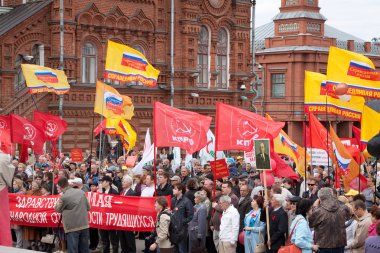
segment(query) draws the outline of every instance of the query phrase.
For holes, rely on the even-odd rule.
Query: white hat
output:
[[[71,185],[76,185],[76,186],[84,184],[83,183],[83,182],[81,178],[76,177],[76,178],[68,180],[68,183]]]

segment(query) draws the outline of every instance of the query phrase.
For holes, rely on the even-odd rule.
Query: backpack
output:
[[[184,228],[182,223],[180,219],[179,219],[171,213],[163,211],[159,214],[158,219],[159,219],[162,214],[164,214],[168,215],[170,219],[169,228],[169,233],[168,238],[172,245],[178,245],[179,242],[187,238],[187,230],[185,229]]]

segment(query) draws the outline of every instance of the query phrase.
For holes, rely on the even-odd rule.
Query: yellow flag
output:
[[[326,98],[326,75],[309,71],[305,71],[304,104],[304,108],[305,112],[311,112],[317,114],[326,112],[326,103],[327,105],[327,112],[330,114],[334,114],[338,115],[355,120],[360,120],[365,100],[361,97],[348,95],[341,96],[341,98],[337,97],[327,96]]]
[[[106,79],[109,79],[124,82],[129,82],[138,81],[149,87],[155,87],[157,82],[158,74],[159,76],[160,71],[156,69],[151,65],[143,54],[136,50],[132,48],[125,45],[114,42],[109,40],[108,43],[105,70],[104,74]]]
[[[94,108],[94,112],[102,115],[107,118],[120,118],[131,119],[134,114],[134,107],[130,97],[119,94],[116,89],[99,81],[98,81],[96,85],[96,95]]]
[[[116,134],[120,135],[123,141],[123,145],[125,149],[129,151],[131,149],[135,146],[137,135],[136,133],[131,126],[126,120],[122,119],[120,119],[119,123],[115,125],[116,133]]]
[[[361,141],[366,142],[367,142],[373,137],[380,132],[380,114],[369,107],[365,105],[363,111],[361,123]]]
[[[380,98],[380,73],[376,71],[375,66],[369,58],[363,55],[334,47],[330,47],[328,60],[327,75],[327,85],[330,90],[333,86],[339,83],[346,83],[349,88],[347,94],[352,95],[375,98]]]
[[[106,119],[106,125],[104,130],[106,134],[112,135],[116,134],[116,132],[115,125],[119,123],[120,119],[116,119],[108,118],[110,119]]]
[[[22,71],[26,81],[26,85],[29,89],[29,92],[33,94],[43,92],[51,92],[55,93],[59,95],[63,94],[69,91],[70,87],[69,82],[68,84],[67,78],[64,72],[60,70],[57,70],[42,66],[38,65],[28,64],[21,64]]]
[[[274,151],[279,154],[287,155],[287,156],[291,157],[296,164],[296,169],[299,174],[304,177],[305,175],[305,149],[296,144],[282,129],[280,133],[274,140]],[[306,156],[306,164],[310,161],[310,157],[307,153]],[[273,120],[270,116],[271,115],[266,114],[266,118]]]

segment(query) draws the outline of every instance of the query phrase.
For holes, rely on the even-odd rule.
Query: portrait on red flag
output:
[[[211,121],[211,117],[202,115],[197,113],[178,109],[159,102],[154,102],[154,114],[153,118],[154,124],[154,136],[156,147],[179,147],[186,150],[189,153],[193,153],[203,148],[207,143],[207,134]]]
[[[269,170],[271,169],[270,156],[269,157],[270,151],[270,143],[269,139],[256,139],[258,140],[254,140],[254,142],[255,150],[259,152],[256,153],[256,168],[259,170]]]

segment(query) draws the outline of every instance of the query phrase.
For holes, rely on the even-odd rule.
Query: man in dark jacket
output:
[[[120,242],[121,250],[122,253],[136,253],[136,246],[134,232],[132,231],[120,230],[122,231],[118,231],[119,238]],[[122,179],[122,185],[123,189],[121,193],[119,194],[122,196],[138,196],[135,192],[131,187],[133,183],[133,179],[128,175],[125,175]]]
[[[244,222],[245,216],[248,213],[252,210],[251,204],[252,200],[249,195],[249,191],[248,186],[249,185],[245,184],[240,187],[240,197],[237,210],[238,210],[240,217],[239,229],[239,233],[243,230],[244,226]],[[237,253],[243,253],[245,252],[244,247],[244,245],[239,242],[237,244]]]
[[[308,178],[307,182],[308,186],[308,190],[306,191],[302,194],[302,198],[307,198],[313,201],[313,202],[317,200],[318,198],[317,194],[319,187],[315,178]]]
[[[103,252],[109,252],[110,250],[110,243],[112,243],[112,247],[113,253],[118,253],[119,241],[116,230],[109,230],[101,229],[99,230],[103,245]],[[104,176],[100,181],[102,189],[102,193],[106,194],[119,195],[118,191],[115,190],[112,186],[113,179],[109,176]]]
[[[269,213],[269,220],[270,230],[269,232],[270,236],[270,240],[267,240],[268,249],[267,253],[276,253],[281,246],[285,245],[286,237],[287,232],[288,234],[288,216],[282,207],[285,200],[281,194],[273,194],[271,201],[271,209]]]
[[[313,212],[309,219],[309,224],[311,228],[314,228],[315,235],[314,236],[316,245],[319,245],[319,253],[338,253],[343,252],[347,242],[346,237],[346,232],[345,223],[350,217],[350,211],[348,207],[337,200],[333,195],[332,189],[326,187],[319,190],[318,195],[318,199],[313,206]]]
[[[177,231],[178,238],[180,238],[179,242],[175,246],[176,252],[181,253],[188,253],[187,247],[188,225],[192,219],[194,214],[194,210],[193,206],[191,202],[188,198],[184,196],[186,189],[184,185],[180,184],[176,184],[173,188],[173,193],[174,197],[172,199],[172,219],[178,220],[182,221],[182,227],[181,231]]]
[[[158,181],[159,184],[157,188],[157,196],[172,196],[173,194],[172,186],[168,183],[169,178],[169,174],[167,172],[163,172],[162,175],[158,176]]]

